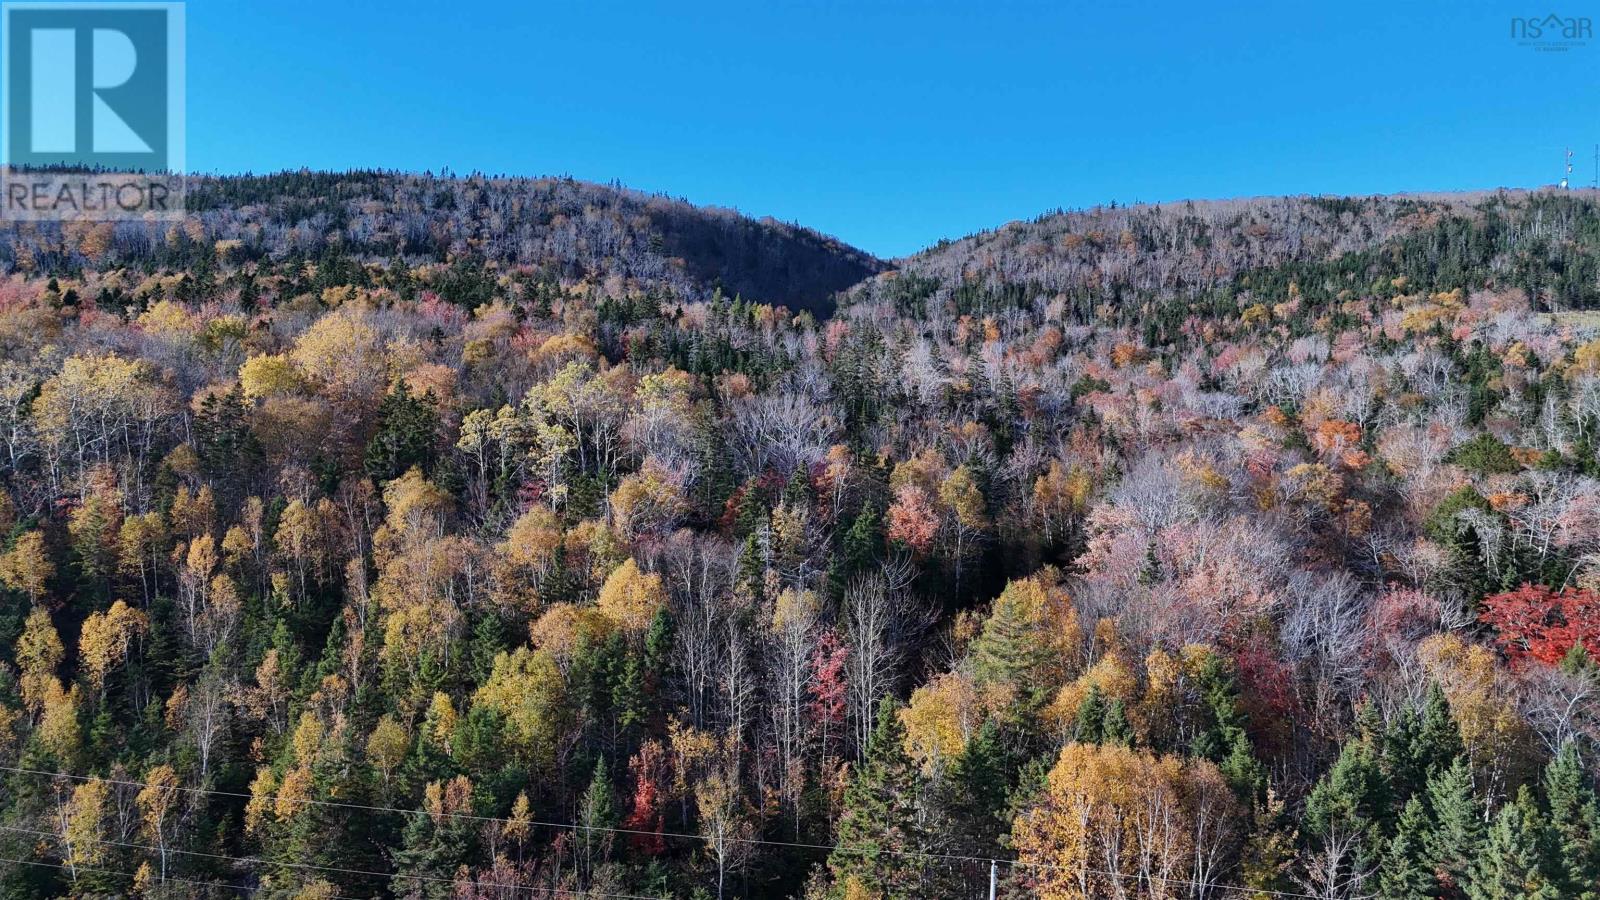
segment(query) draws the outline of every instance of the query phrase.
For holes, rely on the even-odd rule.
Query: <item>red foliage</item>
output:
[[[1295,676],[1291,667],[1281,660],[1269,641],[1258,635],[1254,635],[1235,650],[1234,659],[1239,678],[1240,700],[1249,721],[1250,736],[1259,748],[1270,751],[1284,748],[1292,738],[1290,725],[1300,710],[1295,693]]]
[[[1499,643],[1513,662],[1520,662],[1529,657],[1547,664],[1556,664],[1577,644],[1582,644],[1591,655],[1600,655],[1600,593],[1570,587],[1556,592],[1545,586],[1524,584],[1520,589],[1486,597],[1480,620],[1497,628]]]
[[[665,799],[663,787],[667,780],[668,766],[665,751],[659,742],[651,740],[645,743],[631,759],[629,766],[635,785],[630,811],[623,826],[633,832],[630,836],[630,841],[636,850],[649,855],[658,855],[666,850],[663,836]]]
[[[938,532],[940,521],[925,491],[917,485],[904,485],[896,492],[896,497],[888,512],[888,539],[905,545],[919,555],[925,554],[932,544]]]
[[[841,725],[845,718],[847,686],[846,667],[849,651],[833,629],[821,633],[811,659],[814,679],[809,689],[811,694],[810,713],[815,722],[825,725]]]

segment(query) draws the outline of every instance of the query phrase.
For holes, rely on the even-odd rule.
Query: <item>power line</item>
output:
[[[401,873],[392,873],[262,859],[257,857],[240,857],[167,847],[166,852],[261,866],[276,866],[337,874],[369,876],[389,881],[395,878],[403,878],[440,883],[519,890],[609,898],[613,900],[669,900],[669,898],[641,895],[611,893],[477,881],[463,879]],[[155,852],[161,852],[161,848],[150,845],[95,839],[89,839],[89,843]],[[0,825],[0,831],[64,840],[57,833]]]
[[[85,872],[135,878],[137,873],[79,865],[69,865],[62,863],[51,863],[39,860],[30,860],[5,857],[0,857],[0,863],[6,863],[39,867],[68,871]],[[158,883],[176,883],[249,892],[255,892],[256,888],[224,882],[210,882],[174,877],[161,877]],[[333,900],[362,900],[364,899],[334,894],[328,896]]]
[[[1058,870],[1074,870],[1107,877],[1158,880],[1168,884],[1246,891],[1259,895],[1316,900],[1314,894],[1253,888],[1217,882],[1091,869],[1074,866],[980,856],[901,850],[859,848],[839,845],[728,837],[725,842],[834,852],[870,856],[883,855],[943,862],[986,863],[1000,862],[1015,867]],[[713,840],[705,835],[530,820],[520,824],[557,829],[665,838],[681,838],[709,842]],[[148,787],[144,782],[0,765],[0,771],[132,787]],[[425,810],[360,804],[288,797],[290,803],[409,815],[435,815]],[[190,793],[256,800],[254,795],[238,792],[176,786],[161,787]],[[505,825],[513,821],[507,818],[441,811],[439,817]],[[255,859],[219,856],[223,859],[260,864],[293,866],[294,864]],[[263,794],[260,799],[278,800],[278,794]],[[369,874],[390,877],[384,873],[366,873],[351,871],[346,874]],[[516,886],[479,883],[484,886],[517,888]],[[55,837],[53,832],[39,832],[43,835]],[[597,895],[625,898],[629,895]],[[655,900],[637,897],[632,900]]]

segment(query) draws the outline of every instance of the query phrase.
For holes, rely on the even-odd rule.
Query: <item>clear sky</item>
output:
[[[1590,183],[1600,134],[1600,39],[1562,54],[1517,45],[1510,17],[1552,11],[1525,3],[1269,3],[1253,6],[1184,2],[1078,4],[1059,0],[746,0],[739,2],[304,0],[193,0],[188,5],[188,161],[193,172],[366,167],[542,175],[609,181],[808,225],[886,257],[1055,208],[1103,203],[1293,193],[1363,193],[1549,184],[1558,179],[1563,146],[1574,147],[1577,182]],[[1600,17],[1600,9],[1556,0],[1554,12]]]

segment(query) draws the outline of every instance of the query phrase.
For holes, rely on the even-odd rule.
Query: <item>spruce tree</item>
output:
[[[1439,888],[1423,840],[1429,826],[1428,815],[1420,797],[1414,795],[1407,803],[1397,825],[1396,832],[1389,844],[1379,871],[1380,895],[1387,900],[1430,900],[1439,896]]]
[[[997,597],[977,639],[971,645],[974,678],[980,686],[997,685],[1014,690],[1018,705],[1025,714],[1046,701],[1053,690],[1043,673],[1055,660],[1038,626],[1038,598],[1031,593],[1041,588],[1033,582],[1013,582]]]
[[[1459,728],[1452,715],[1447,698],[1437,682],[1431,684],[1420,719],[1420,726],[1412,756],[1422,763],[1428,776],[1451,766],[1456,758],[1465,751]]]
[[[1383,732],[1384,759],[1396,800],[1401,802],[1426,789],[1429,778],[1441,770],[1449,767],[1463,751],[1459,730],[1451,714],[1447,700],[1437,683],[1431,685],[1421,710],[1405,709]]]
[[[1566,895],[1577,898],[1600,898],[1600,802],[1583,769],[1582,762],[1574,742],[1568,741],[1547,765],[1543,779],[1555,849],[1555,855]]]
[[[1465,888],[1468,900],[1558,900],[1563,894],[1552,871],[1552,857],[1548,831],[1527,787],[1523,785],[1514,801],[1503,806],[1490,829],[1483,849],[1470,866]]]
[[[1382,820],[1391,803],[1387,780],[1378,763],[1369,739],[1358,736],[1345,743],[1339,758],[1313,789],[1307,800],[1302,831],[1319,844],[1353,836],[1359,838],[1357,854],[1351,859],[1352,869],[1367,870],[1377,862],[1383,847]]]
[[[1089,690],[1080,703],[1077,710],[1073,732],[1073,739],[1080,743],[1101,743],[1104,734],[1106,713],[1106,706],[1098,685],[1091,685]]]
[[[871,503],[865,503],[844,535],[841,551],[846,577],[866,570],[877,561],[882,545],[881,528],[877,511]]]
[[[590,782],[580,801],[578,819],[579,829],[576,836],[581,859],[588,875],[592,878],[594,865],[609,858],[612,846],[612,833],[609,829],[614,828],[619,820],[616,798],[606,761],[604,756],[597,758]]]
[[[1001,838],[1011,823],[1004,815],[1016,765],[997,725],[991,718],[985,721],[950,767],[945,786],[948,806],[958,835],[966,839],[966,852],[978,855],[998,853]]]
[[[917,767],[904,748],[905,735],[897,703],[886,699],[881,705],[876,726],[869,739],[866,754],[845,791],[835,847],[827,862],[839,894],[856,884],[884,900],[925,896],[921,889],[924,861],[904,854],[924,851],[929,845],[928,823],[920,804],[921,785]]]
[[[1101,733],[1101,743],[1131,747],[1135,744],[1135,735],[1126,714],[1125,703],[1120,699],[1113,699],[1106,707]]]
[[[1437,870],[1453,884],[1463,884],[1469,866],[1478,853],[1484,841],[1482,807],[1474,792],[1470,771],[1464,757],[1458,757],[1450,767],[1439,772],[1429,781],[1427,790],[1428,804],[1433,813],[1433,827],[1425,834],[1424,842],[1428,855]]]
[[[439,419],[432,392],[420,398],[411,395],[402,380],[379,404],[377,429],[365,449],[365,466],[367,473],[380,482],[395,479],[414,466],[426,473],[432,472],[439,427]]]

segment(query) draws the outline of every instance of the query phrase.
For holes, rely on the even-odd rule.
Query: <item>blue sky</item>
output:
[[[808,225],[887,257],[1054,208],[1104,203],[1291,193],[1361,193],[1538,185],[1558,179],[1562,147],[1574,146],[1577,181],[1590,182],[1600,133],[1600,41],[1560,54],[1520,47],[1510,36],[1510,17],[1552,11],[1513,3],[1273,3],[1254,6],[1155,2],[1128,5],[1006,0],[748,0],[744,2],[352,2],[192,0],[188,5],[188,161],[193,172],[365,167],[570,176],[627,185]],[[1599,14],[1559,0],[1554,12]]]

